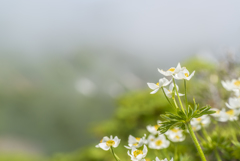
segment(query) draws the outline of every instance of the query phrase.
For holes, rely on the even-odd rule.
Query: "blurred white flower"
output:
[[[240,98],[240,89],[233,89],[234,95],[239,98]]]
[[[155,94],[159,89],[160,88],[166,86],[170,84],[172,80],[168,81],[168,79],[164,78],[160,79],[159,78],[159,82],[155,84],[156,83],[148,83],[146,84],[150,87],[149,88],[153,90],[150,94]]]
[[[211,109],[216,111],[216,113],[212,114],[211,115],[215,117],[218,121],[223,122],[227,122],[228,120],[231,121],[238,120],[238,116],[240,112],[240,111],[236,109],[233,109],[226,111],[224,108],[221,110],[214,108],[213,108]]]
[[[212,116],[216,118],[216,120],[221,121],[219,122],[224,122],[228,121],[228,117],[226,113],[226,110],[224,108],[221,110],[220,110],[216,108],[212,108],[212,110],[217,111],[215,113],[211,114]]]
[[[231,109],[233,109],[240,108],[240,98],[234,98],[230,97],[228,103],[226,103],[226,106]]]
[[[174,78],[179,80],[182,79],[190,80],[193,76],[195,72],[194,70],[191,75],[190,75],[188,70],[186,69],[184,69],[182,70],[176,74],[172,76],[174,77]]]
[[[171,83],[169,87],[169,90],[168,90],[165,88],[163,88],[165,93],[166,94],[168,98],[172,98],[172,91],[174,87],[174,83]],[[178,92],[179,96],[184,96],[184,94],[179,93]],[[176,88],[177,92],[179,89],[177,85],[176,86],[177,90]],[[176,91],[175,90],[175,95],[177,95]]]
[[[170,144],[170,142],[166,139],[164,135],[159,135],[159,136],[153,139],[154,138],[150,139],[149,144],[149,148],[154,149],[162,149],[167,148]]]
[[[226,90],[231,91],[235,89],[240,89],[240,78],[237,79],[239,80],[233,79],[230,81],[229,80],[225,81],[221,81],[221,82],[223,86]]]
[[[239,110],[233,109],[226,111],[227,117],[228,115],[228,120],[231,121],[233,121],[238,120]]]
[[[166,158],[162,160],[161,160],[157,157],[156,156],[155,161],[167,161],[169,160]],[[173,161],[173,158],[170,160],[169,161]]]
[[[194,131],[196,131],[200,129],[201,129],[201,125],[204,126],[208,126],[209,125],[211,121],[209,116],[208,115],[204,115],[198,118],[193,118],[190,123],[191,124]]]
[[[137,150],[134,146],[131,150],[131,154],[129,151],[127,152],[129,156],[130,156],[132,161],[142,161],[146,160],[144,159],[146,156],[148,151],[146,146],[145,144],[143,150]]]
[[[138,148],[142,146],[143,144],[147,144],[147,140],[145,139],[146,135],[145,134],[142,138],[138,137],[135,137],[131,135],[129,135],[128,140],[128,146],[124,146],[128,149],[132,149],[133,147]]]
[[[169,140],[173,141],[174,142],[180,142],[184,140],[185,140],[185,135],[183,134],[183,130],[180,129],[176,127],[172,129],[171,129],[166,132],[166,134]]]
[[[156,125],[153,126],[149,125],[148,124],[147,129],[151,134],[155,135],[159,133],[157,130],[161,125],[160,123],[162,122],[159,120],[158,120]]]
[[[94,146],[98,148],[102,148],[102,149],[107,151],[108,150],[109,150],[111,146],[115,148],[119,145],[120,141],[116,135],[114,138],[114,140],[111,134],[110,138],[106,136],[104,137],[103,138],[98,145]]]
[[[179,72],[184,69],[185,69],[185,67],[181,68],[181,66],[179,62],[176,68],[172,67],[166,71],[161,70],[163,69],[158,69],[159,72],[165,76],[171,76],[178,73]]]

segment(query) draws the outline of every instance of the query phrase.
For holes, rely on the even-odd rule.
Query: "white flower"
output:
[[[240,108],[240,98],[231,98],[233,97],[229,98],[229,103],[226,103],[226,106],[231,109],[233,109]]]
[[[231,91],[235,89],[240,89],[240,78],[237,79],[239,80],[233,79],[230,81],[229,80],[225,81],[221,81],[221,82],[223,86],[226,90]]]
[[[172,67],[166,71],[164,71],[161,69],[162,70],[158,69],[159,72],[165,76],[170,76],[176,74],[182,70],[186,69],[184,68],[186,67],[181,68],[181,66],[179,62],[176,68]]]
[[[108,150],[109,150],[111,146],[115,148],[119,145],[120,141],[116,135],[113,140],[112,134],[109,139],[107,136],[103,137],[103,138],[98,145],[94,146],[98,148],[102,148],[102,149],[107,151]]]
[[[185,69],[181,70],[181,71],[174,75],[173,76],[174,78],[180,80],[178,79],[183,79],[190,80],[193,76],[195,72],[194,70],[191,75],[189,75],[189,71],[186,69]]]
[[[157,156],[155,160],[158,161],[168,161],[168,159],[166,158],[162,160],[160,160]],[[173,161],[173,157],[172,159],[169,161]]]
[[[238,120],[239,110],[233,109],[226,111],[227,117],[228,115],[228,120],[231,121],[233,121]]]
[[[220,110],[216,108],[210,108],[215,111],[217,111],[215,113],[211,114],[212,116],[216,118],[216,120],[221,121],[219,122],[224,122],[228,121],[228,117],[226,113],[226,110],[224,108],[221,110]]]
[[[200,129],[201,129],[201,125],[204,126],[208,126],[210,123],[210,117],[208,115],[204,115],[198,118],[193,118],[190,123],[191,123],[193,130],[196,131]]]
[[[240,98],[240,89],[233,89],[234,95],[239,98]]]
[[[174,83],[171,83],[169,87],[169,90],[168,90],[165,88],[163,88],[165,93],[167,96],[167,97],[172,98],[172,91],[174,87]],[[179,96],[184,96],[184,94],[179,93],[178,92]],[[177,92],[179,89],[177,85],[176,86],[177,90],[176,88]],[[175,95],[177,95],[176,91],[175,90]]]
[[[129,135],[128,142],[128,146],[124,146],[128,149],[132,149],[133,147],[138,148],[142,146],[143,144],[147,144],[147,140],[145,139],[146,135],[146,133],[142,138],[136,137],[137,138],[133,137],[135,136]]]
[[[144,159],[146,156],[148,151],[146,146],[145,144],[143,150],[137,150],[134,146],[131,150],[131,154],[129,151],[127,152],[129,156],[130,156],[132,161],[140,161],[144,160]]]
[[[167,148],[170,144],[170,142],[166,139],[164,135],[159,135],[159,136],[155,138],[154,136],[154,140],[151,136],[151,140],[149,142],[149,148],[154,149],[162,149]]]
[[[163,79],[159,79],[159,82],[155,84],[156,83],[148,83],[146,84],[150,87],[149,88],[153,90],[150,94],[155,94],[159,89],[160,88],[166,86],[170,84],[172,80],[168,81],[166,78],[161,78]]]
[[[211,109],[216,111],[216,113],[212,114],[211,115],[215,117],[218,121],[223,122],[227,122],[229,119],[229,121],[233,121],[238,119],[239,111],[240,110],[233,109],[226,111],[224,108],[221,110],[214,108]]]
[[[147,126],[147,130],[152,134],[155,135],[159,133],[157,130],[161,125],[160,126],[161,121],[159,119],[157,122],[157,125],[152,126],[150,125]]]
[[[166,134],[168,137],[168,139],[174,142],[180,142],[184,140],[185,140],[185,135],[183,134],[183,130],[180,129],[176,127],[172,129],[171,129],[166,132]]]

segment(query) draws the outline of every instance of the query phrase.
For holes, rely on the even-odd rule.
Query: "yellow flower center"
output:
[[[138,143],[135,143],[132,145],[137,146],[138,146]]]
[[[155,140],[155,144],[158,146],[159,146],[163,143],[162,142],[161,140],[157,140],[156,142]]]
[[[174,72],[175,70],[175,68],[172,68],[168,69],[168,71]]]
[[[143,154],[143,151],[141,150],[136,150],[133,152],[134,156],[135,157],[136,157],[141,154]]]
[[[159,82],[155,84],[157,85],[158,86],[159,86]]]
[[[200,118],[195,119],[199,122],[203,119],[201,118]]]
[[[160,126],[161,125],[155,125],[154,127],[157,131],[158,129]]]
[[[185,73],[185,76],[188,77],[189,76],[188,73]]]
[[[142,138],[136,137],[136,140],[139,142],[141,139]]]
[[[240,80],[238,80],[233,83],[235,84],[233,85],[240,86]]]
[[[101,144],[103,141],[103,139],[101,139],[100,142]]]
[[[219,114],[220,112],[220,110],[218,110],[217,109],[216,114]]]
[[[179,130],[180,129],[171,129],[172,132],[177,133]]]
[[[226,112],[228,115],[234,115],[234,110],[230,110]]]
[[[177,134],[175,137],[178,141],[180,138]]]
[[[116,142],[112,140],[108,140],[106,143],[107,146],[113,146],[115,143]]]

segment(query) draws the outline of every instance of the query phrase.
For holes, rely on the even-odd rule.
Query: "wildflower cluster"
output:
[[[221,160],[217,152],[218,149],[216,141],[208,135],[205,129],[211,122],[211,116],[215,118],[216,120],[221,122],[232,121],[236,121],[240,113],[240,78],[237,80],[234,79],[230,81],[222,81],[223,86],[227,91],[232,91],[232,95],[225,104],[228,110],[222,109],[212,108],[208,105],[200,107],[200,105],[196,103],[193,97],[193,102],[189,103],[187,97],[187,81],[191,80],[195,73],[195,70],[191,74],[185,67],[181,67],[180,63],[178,63],[177,67],[172,67],[165,71],[161,69],[157,69],[164,77],[159,79],[158,83],[146,83],[151,90],[150,94],[154,94],[161,90],[170,106],[174,112],[166,112],[160,115],[162,120],[157,120],[156,125],[147,125],[146,130],[150,133],[141,137],[136,137],[132,135],[129,135],[128,140],[128,144],[124,146],[128,155],[132,161],[149,161],[147,157],[149,150],[160,151],[166,149],[173,144],[175,147],[175,142],[180,142],[185,141],[186,135],[190,135],[198,151],[198,156],[200,156],[203,161],[207,161],[200,145],[198,139],[202,141],[202,146],[213,150],[218,161]],[[119,157],[115,153],[113,148],[117,148],[121,140],[116,137],[109,136],[111,137],[104,137],[96,147],[105,150],[110,150],[116,161],[120,161]],[[167,158],[162,160],[155,156],[155,161],[173,161],[172,155],[166,154]],[[181,90],[177,84],[179,80],[182,80],[184,85],[184,90]],[[201,136],[196,137],[194,132],[200,131],[201,130],[203,135],[206,140]],[[234,143],[240,147],[240,143],[236,139]]]
[[[230,80],[232,81],[226,80],[228,81],[223,81],[221,82],[223,86],[227,91],[231,91],[233,96],[234,97],[230,97],[226,103],[227,110],[224,108],[221,109],[213,108],[216,112],[217,113],[211,115],[216,118],[216,120],[220,121],[221,122],[234,121],[238,120],[238,117],[240,113],[240,77],[238,80],[234,79]]]

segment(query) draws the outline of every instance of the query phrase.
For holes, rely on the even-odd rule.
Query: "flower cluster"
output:
[[[129,134],[128,140],[128,144],[124,147],[128,149],[127,153],[130,157],[132,161],[143,161],[150,160],[146,158],[149,149],[154,149],[158,150],[165,149],[169,147],[170,143],[174,144],[174,142],[181,142],[185,140],[185,129],[187,129],[193,140],[199,153],[199,155],[203,161],[206,161],[205,157],[196,137],[193,131],[196,131],[210,124],[210,118],[207,114],[212,114],[218,118],[219,120],[223,120],[226,117],[222,117],[224,111],[220,111],[215,114],[214,115],[215,111],[210,111],[211,107],[207,105],[208,106],[200,107],[193,98],[194,104],[192,105],[188,104],[186,89],[186,81],[188,81],[195,75],[195,70],[190,74],[186,67],[181,67],[180,63],[178,63],[177,67],[172,67],[165,71],[161,69],[157,70],[166,77],[159,79],[158,83],[147,83],[148,87],[152,90],[149,94],[154,94],[161,89],[163,93],[170,105],[170,106],[174,108],[175,112],[168,112],[160,115],[165,121],[160,121],[158,120],[156,125],[149,125],[146,127],[149,132],[149,134],[146,140],[146,134],[142,137],[135,137]],[[236,98],[230,98],[228,103],[226,104],[232,111],[225,112],[225,114],[229,114],[233,111],[235,117],[235,109],[240,107],[239,100],[240,80],[236,80],[230,83],[225,81],[222,85],[227,87],[235,92]],[[119,145],[120,141],[117,136],[115,137],[110,136],[110,138],[104,137],[96,147],[105,150],[110,150],[114,157],[115,157],[116,161],[121,161],[118,157],[114,152],[113,148],[115,148]],[[176,80],[184,80],[185,93],[180,93],[178,85],[176,84]],[[185,109],[182,103],[180,96],[185,96]],[[161,160],[157,156],[154,161],[167,161],[168,158]],[[170,75],[171,79],[164,78],[169,77]],[[173,157],[172,159],[169,161],[173,161]],[[239,88],[236,88],[237,85]]]
[[[219,109],[215,108],[213,109],[217,112],[216,113],[211,115],[217,119],[217,120],[221,122],[234,121],[238,120],[238,117],[240,113],[240,78],[236,79],[232,79],[231,81],[227,80],[228,81],[221,81],[222,84],[224,88],[228,91],[232,91],[233,93],[233,97],[230,97],[226,103],[228,110],[224,109],[226,108]]]

